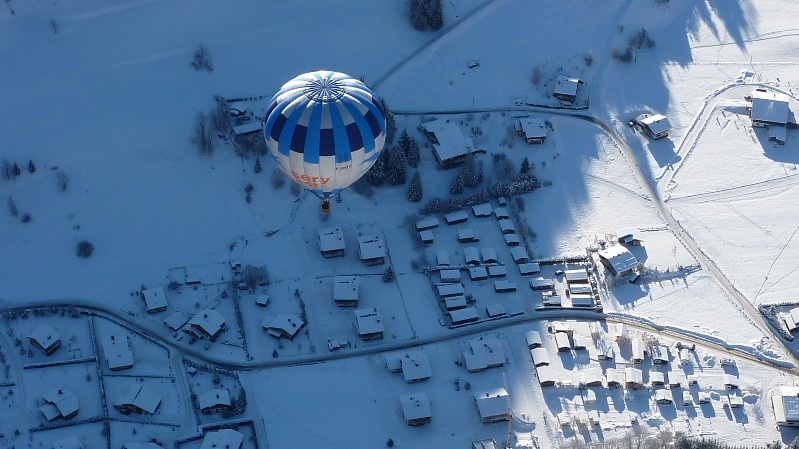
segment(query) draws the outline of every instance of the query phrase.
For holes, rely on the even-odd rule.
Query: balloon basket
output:
[[[321,212],[322,216],[326,216],[330,214],[331,206],[330,201],[328,200],[323,200],[321,207]]]

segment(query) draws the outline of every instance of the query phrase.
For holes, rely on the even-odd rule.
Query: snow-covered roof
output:
[[[462,210],[458,210],[447,214],[446,213],[444,217],[446,222],[449,224],[461,222],[468,220],[468,215],[466,211]]]
[[[355,276],[334,276],[333,293],[334,301],[357,301],[359,296],[359,279]]]
[[[579,78],[566,76],[558,76],[556,80],[555,86],[553,90],[554,94],[571,96],[575,96],[577,92],[578,86],[580,82]]]
[[[500,228],[503,234],[511,233],[515,233],[516,232],[515,225],[510,219],[501,219],[497,221],[499,222]]]
[[[441,282],[445,283],[458,282],[461,280],[460,270],[456,269],[446,269],[444,270],[440,270],[439,273]]]
[[[465,291],[463,285],[460,283],[453,283],[451,284],[441,284],[437,285],[437,290],[440,297],[452,296],[459,295],[463,295]]]
[[[261,294],[257,295],[255,300],[255,304],[262,307],[266,307],[268,305],[270,298],[270,296],[265,294]]]
[[[668,362],[669,358],[669,354],[668,347],[661,345],[656,345],[651,348],[651,352],[653,361],[657,361]]]
[[[205,435],[200,449],[240,449],[244,438],[243,434],[235,430],[229,429],[220,429],[222,430],[209,432]]]
[[[238,114],[242,114],[247,112],[247,107],[245,103],[236,101],[238,102],[234,102],[228,103],[228,107],[229,111],[234,112]]]
[[[498,259],[496,251],[493,247],[483,247],[481,250],[483,262],[488,263],[496,263]]]
[[[451,265],[449,254],[447,250],[438,250],[436,253],[436,261],[437,265],[442,266],[447,266]]]
[[[645,356],[646,346],[644,342],[637,338],[632,340],[631,345],[632,343],[632,357],[634,360],[638,359],[643,360]]]
[[[343,234],[343,232],[340,227],[332,227],[328,228],[322,228],[318,230],[320,250],[323,252],[333,251],[337,251],[345,249],[345,244]]]
[[[601,260],[610,267],[614,274],[623,274],[631,271],[639,264],[635,257],[627,248],[620,244],[611,246],[599,251],[598,254]]]
[[[494,303],[486,305],[486,312],[489,317],[497,317],[506,316],[507,312],[504,305],[501,303]]]
[[[501,416],[509,414],[510,410],[510,405],[508,393],[504,388],[495,388],[485,390],[475,391],[474,396],[478,409],[480,415],[482,419]]]
[[[448,311],[453,323],[460,323],[475,320],[479,318],[478,312],[475,306],[460,309]]]
[[[546,129],[543,120],[531,118],[520,118],[519,120],[521,129],[527,139],[546,137]],[[577,88],[575,84],[574,93],[572,95],[576,94]]]
[[[596,346],[597,352],[600,357],[604,359],[609,359],[614,357],[614,353],[613,346],[612,342],[608,341],[604,339],[598,339],[596,342]]]
[[[281,331],[292,338],[297,334],[304,324],[304,323],[300,317],[296,315],[283,313],[285,314],[279,314],[270,319],[267,316],[261,323],[262,327],[268,330],[274,330]]]
[[[666,375],[664,372],[653,370],[652,369],[649,373],[649,378],[650,384],[665,384],[666,380]]]
[[[505,361],[505,357],[504,348],[500,340],[496,338],[485,338],[481,340],[472,340],[470,344],[471,352],[464,350],[464,357],[466,366],[468,371],[477,371],[491,367],[500,366],[504,365]]]
[[[739,384],[739,380],[737,376],[733,374],[728,373],[724,373],[723,376],[723,382],[726,387],[726,385],[733,386],[738,386]]]
[[[669,131],[671,129],[671,125],[667,118],[660,114],[654,114],[643,118],[640,121],[640,123],[648,128],[654,134],[658,134]]]
[[[751,120],[755,121],[786,125],[790,111],[789,104],[789,97],[784,94],[773,92],[766,92],[755,90],[752,94]]]
[[[447,297],[445,300],[445,306],[448,311],[452,311],[454,310],[461,309],[467,306],[468,304],[464,295],[459,295],[457,296]]]
[[[162,446],[155,443],[149,442],[143,443],[133,442],[123,444],[122,449],[163,449]]]
[[[114,370],[132,367],[134,363],[132,350],[127,335],[111,335],[103,339],[103,353],[110,369]]]
[[[793,331],[799,328],[799,307],[796,307],[789,310],[786,317],[786,322],[790,331]]]
[[[472,210],[473,214],[477,217],[487,217],[493,215],[493,210],[492,206],[488,203],[483,203],[476,205],[472,206]]]
[[[494,288],[495,292],[501,292],[516,291],[516,283],[511,281],[505,280],[498,280],[494,282]]]
[[[529,284],[532,289],[539,289],[554,288],[555,284],[555,280],[548,278],[539,277],[537,278],[533,278],[529,280]]]
[[[532,262],[527,263],[519,264],[520,275],[528,275],[538,273],[540,272],[540,267],[538,263]]]
[[[795,386],[788,386],[784,385],[776,388],[771,394],[772,405],[775,416],[775,420],[777,424],[786,423],[799,423],[799,387]]]
[[[146,306],[147,311],[153,311],[158,309],[167,307],[168,305],[165,292],[162,286],[149,289],[144,289],[142,292]]]
[[[469,267],[468,272],[469,270],[469,275],[471,280],[482,280],[488,278],[488,273],[486,267],[482,266],[477,266],[475,267]]]
[[[787,130],[785,126],[780,126],[774,125],[776,126],[770,126],[768,132],[768,139],[771,141],[775,141],[779,143],[784,144],[786,140],[787,136]]]
[[[53,328],[47,325],[40,325],[32,331],[28,338],[33,341],[46,350],[59,343],[60,339],[60,334]]]
[[[488,273],[490,277],[498,277],[507,275],[507,267],[503,265],[492,265],[488,267]]]
[[[76,395],[71,390],[64,388],[56,388],[42,393],[42,399],[46,402],[53,404],[57,408],[60,415],[65,417],[75,414],[79,409],[79,401]]]
[[[256,132],[261,130],[262,124],[260,121],[254,121],[238,125],[233,127],[234,134],[237,136],[251,133]]]
[[[199,328],[210,335],[214,335],[225,327],[225,319],[220,313],[212,309],[203,309],[192,318],[189,322],[191,325]]]
[[[526,332],[526,340],[529,347],[542,346],[543,342],[539,331],[535,330],[531,330]]]
[[[445,161],[457,158],[465,155],[471,152],[473,148],[472,142],[464,136],[458,124],[449,121],[445,119],[438,119],[430,122],[422,123],[421,126],[425,131],[434,135],[437,142],[432,144],[433,148],[436,153],[437,157],[440,161]]]
[[[541,384],[554,384],[564,377],[553,367],[549,365],[543,365],[536,368],[536,372],[538,379]]]
[[[182,312],[178,311],[172,314],[164,320],[164,324],[173,330],[177,330],[187,323],[189,318]]]
[[[431,378],[432,372],[430,361],[426,353],[422,350],[417,351],[410,351],[403,356],[400,360],[403,377],[406,382],[414,382]]]
[[[584,268],[577,269],[567,270],[563,273],[568,284],[569,283],[574,282],[579,283],[583,283],[588,282],[588,271]]]
[[[57,440],[53,442],[53,449],[84,449],[84,444],[75,436],[70,436],[63,439]]]
[[[593,301],[593,297],[591,294],[579,293],[572,293],[570,296],[573,307],[591,307],[594,305]]]
[[[564,349],[564,350],[571,349],[571,343],[568,334],[565,332],[555,332],[554,336],[556,344],[556,346],[559,350]]]
[[[526,249],[521,246],[516,246],[511,248],[511,254],[513,258],[515,263],[525,263],[529,260],[529,256]]]
[[[643,384],[643,374],[640,368],[628,367],[625,370],[625,378],[627,383]]]
[[[672,390],[662,389],[657,389],[659,390],[655,390],[655,398],[656,402],[673,402],[673,395],[671,391]]]
[[[364,335],[368,334],[381,333],[384,331],[384,324],[380,313],[377,308],[367,308],[357,309],[354,311],[357,331],[359,335]]]
[[[479,233],[472,228],[462,228],[457,231],[457,238],[459,241],[464,240],[479,239]]]
[[[464,250],[464,256],[466,264],[475,264],[480,263],[480,258],[479,251],[474,247],[466,247]]]
[[[377,234],[358,236],[359,254],[361,260],[365,260],[385,257],[386,252],[382,237]]]
[[[420,419],[431,418],[431,402],[425,393],[416,393],[411,395],[404,395],[399,397],[404,417],[406,421],[411,421]]]
[[[402,367],[401,360],[404,354],[398,353],[392,353],[384,355],[384,359],[386,364],[387,369],[392,373],[402,372]]]
[[[504,207],[498,207],[494,209],[494,214],[497,219],[507,219],[509,218],[509,214],[506,208]]]
[[[437,217],[429,217],[418,220],[415,225],[417,230],[420,231],[426,230],[438,227],[440,223]]]
[[[198,401],[200,409],[203,410],[220,406],[231,406],[231,400],[229,390],[217,388],[198,395]]]
[[[608,385],[621,384],[625,383],[625,373],[619,369],[613,368],[608,368],[605,373],[607,379]]]
[[[540,346],[532,349],[530,351],[535,366],[548,365],[550,364],[549,354],[546,348]]]
[[[144,385],[136,383],[131,385],[127,391],[114,403],[115,407],[134,406],[152,415],[157,409],[162,399],[162,395],[156,392]]]
[[[51,421],[61,416],[61,415],[57,407],[53,404],[48,402],[43,404],[39,408],[40,412],[44,415],[47,421]]]

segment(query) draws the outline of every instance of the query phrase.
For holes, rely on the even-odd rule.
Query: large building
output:
[[[632,272],[638,267],[639,263],[633,254],[622,244],[610,246],[599,251],[598,255],[601,262],[614,276],[621,276]]]
[[[198,313],[188,322],[189,326],[184,330],[188,333],[198,338],[206,338],[213,341],[226,329],[226,324],[223,316],[219,313],[212,309],[203,309]]]
[[[445,168],[453,166],[463,162],[470,153],[478,152],[471,141],[464,136],[458,124],[445,119],[439,119],[420,124],[420,127],[432,142],[433,152],[440,166]]]
[[[799,387],[795,386],[780,386],[771,391],[771,402],[777,426],[799,426]]]
[[[785,94],[755,90],[751,95],[750,118],[754,127],[768,127],[772,125],[786,126],[790,115],[789,97]]]

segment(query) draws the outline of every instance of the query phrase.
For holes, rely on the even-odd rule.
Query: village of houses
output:
[[[264,436],[236,369],[279,366],[366,354],[381,358],[386,378],[400,376],[410,389],[397,395],[392,416],[400,413],[406,426],[417,427],[432,423],[448,406],[433,402],[426,381],[457,372],[453,391],[470,391],[474,424],[538,420],[561,439],[636,428],[660,414],[680,432],[713,434],[713,420],[746,422],[746,415],[768,410],[777,426],[799,426],[799,386],[781,386],[763,396],[752,393],[746,367],[754,361],[711,345],[664,336],[636,322],[603,315],[603,302],[619,283],[636,282],[645,272],[645,239],[635,227],[608,231],[597,245],[576,258],[534,259],[514,202],[502,197],[461,210],[418,218],[396,244],[413,250],[422,262],[416,272],[395,280],[391,248],[380,225],[321,226],[291,237],[306,242],[313,277],[270,280],[270,260],[258,267],[234,261],[170,269],[161,285],[146,285],[124,300],[125,315],[65,304],[4,312],[6,372],[0,406],[27,413],[28,433],[31,445],[68,449],[89,448],[79,437],[90,429],[106,437],[108,448],[139,449],[173,448],[257,448]],[[441,118],[419,124],[441,168],[457,166],[471,153],[478,153],[455,120]],[[784,95],[756,88],[748,98],[752,127],[768,127],[768,141],[785,144],[787,129],[797,125]],[[469,336],[459,339],[453,369],[436,374],[425,344],[455,333]],[[530,145],[543,144],[552,128],[544,119],[512,114],[514,133]],[[651,140],[667,137],[671,126],[667,118],[657,113],[637,116],[628,124]],[[575,101],[582,81],[572,77],[559,77],[553,96],[568,105]],[[514,387],[526,389],[536,398],[537,416],[519,412],[511,401]],[[472,448],[501,448],[502,423],[474,441]],[[781,315],[788,332],[799,331],[799,307]],[[252,120],[233,127],[238,136],[259,131],[260,123]],[[505,377],[522,377],[530,382],[509,388]],[[439,330],[419,325],[419,309]],[[237,115],[247,117],[245,105],[232,107]]]

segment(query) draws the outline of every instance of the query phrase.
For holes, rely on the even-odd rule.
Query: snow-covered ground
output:
[[[754,444],[792,440],[796,432],[775,430],[767,392],[773,385],[794,383],[792,375],[750,360],[749,354],[791,365],[794,360],[705,267],[700,267],[685,239],[659,211],[648,185],[666,200],[665,209],[749,303],[788,302],[799,283],[794,194],[798,138],[792,129],[784,146],[774,147],[763,130],[752,131],[742,97],[758,86],[794,95],[799,73],[795,60],[799,39],[792,21],[799,9],[792,0],[766,0],[755,3],[710,1],[586,3],[575,0],[444,2],[445,28],[437,33],[416,32],[409,24],[405,2],[340,1],[248,2],[231,7],[213,2],[91,1],[77,3],[8,0],[0,10],[0,159],[21,166],[21,176],[0,182],[0,233],[0,308],[74,303],[97,309],[101,316],[64,316],[58,312],[2,318],[0,341],[0,410],[27,410],[0,421],[0,447],[37,447],[75,433],[90,447],[102,445],[110,430],[111,447],[151,438],[170,443],[221,417],[194,418],[192,394],[210,387],[208,379],[187,374],[181,356],[259,367],[239,373],[250,403],[243,416],[246,448],[256,434],[262,446],[383,446],[390,437],[401,447],[465,446],[479,437],[505,441],[507,423],[480,425],[471,390],[505,385],[511,395],[515,444],[552,447],[576,440],[594,442],[624,435],[630,410],[640,415],[643,426]],[[572,385],[540,389],[523,339],[526,329],[546,330],[536,309],[542,301],[516,269],[494,218],[470,219],[466,224],[435,229],[436,243],[422,248],[410,228],[424,201],[447,196],[456,170],[439,170],[418,124],[446,115],[488,152],[479,158],[489,180],[499,177],[492,159],[502,154],[518,168],[527,156],[537,177],[552,184],[510,202],[534,260],[581,256],[622,227],[633,228],[645,244],[632,251],[652,273],[643,283],[613,285],[601,294],[606,313],[668,329],[669,345],[675,334],[710,345],[697,349],[695,371],[701,388],[719,390],[721,347],[738,348],[744,409],[724,410],[718,395],[708,407],[656,406],[646,390],[625,394],[619,389],[600,389],[601,430],[561,430],[554,414],[583,408],[579,390]],[[406,130],[422,144],[422,204],[408,203],[404,187],[379,187],[370,199],[348,190],[323,223],[313,196],[271,186],[272,163],[259,173],[221,141],[213,157],[198,157],[190,139],[196,114],[211,109],[213,96],[248,97],[257,114],[275,89],[296,74],[324,67],[364,78],[396,113],[397,127]],[[442,312],[432,287],[437,275],[421,273],[441,248],[460,261],[465,246],[494,247],[519,290],[512,294],[494,294],[492,281],[463,281],[485,319],[485,305],[500,303],[523,314],[454,330],[440,324]],[[335,275],[361,276],[360,307],[378,307],[385,322],[384,340],[366,343],[356,336],[353,311],[333,305],[331,282]],[[41,390],[60,382],[70,384],[82,403],[78,418],[106,420],[33,433],[45,421],[36,409]],[[165,396],[155,417],[130,419],[103,407],[100,386],[110,403],[136,378]],[[433,379],[409,386],[385,368],[383,354],[421,343],[433,363]],[[498,335],[507,353],[507,366],[472,374],[455,364],[469,340]],[[224,316],[227,328],[213,344],[167,328],[162,321],[177,310],[190,317],[206,307]],[[581,115],[516,106],[517,102],[557,106],[550,94],[556,75],[582,77],[579,100],[591,104]],[[95,346],[111,332],[128,334],[137,365],[121,373],[109,372]],[[433,423],[416,429],[403,424],[398,395],[422,391],[433,401]],[[270,285],[232,295],[230,261],[268,268]],[[674,126],[668,139],[650,141],[626,125],[629,119],[643,112],[664,113]],[[366,267],[357,258],[357,235],[383,234],[389,251],[386,266]],[[550,121],[546,143],[530,147],[511,133],[514,119],[526,115]],[[281,312],[305,317],[307,325],[294,340],[274,339],[260,324]],[[344,258],[323,259],[318,252],[317,228],[340,225],[348,248]],[[50,357],[31,347],[26,337],[41,323],[59,331],[63,345]],[[551,353],[565,379],[579,379],[583,364],[598,364],[594,357],[575,353],[573,361]],[[637,49],[628,65],[610,58],[644,28],[656,45]],[[139,290],[164,286],[168,311],[147,315]],[[188,63],[200,43],[210,51],[214,72],[194,71]],[[471,226],[481,233],[479,244],[457,244],[454,230]],[[77,258],[74,248],[83,239],[95,245],[91,258]],[[587,116],[617,130],[633,153],[628,151]],[[170,282],[197,276],[202,285],[169,288]],[[329,340],[347,340],[351,347],[328,353]],[[380,280],[387,265],[398,275],[394,283]],[[271,295],[267,308],[254,305],[259,294]],[[253,183],[252,204],[245,201],[244,186]],[[40,362],[75,361],[68,365],[37,367]],[[179,447],[199,447],[199,440],[190,438]]]

